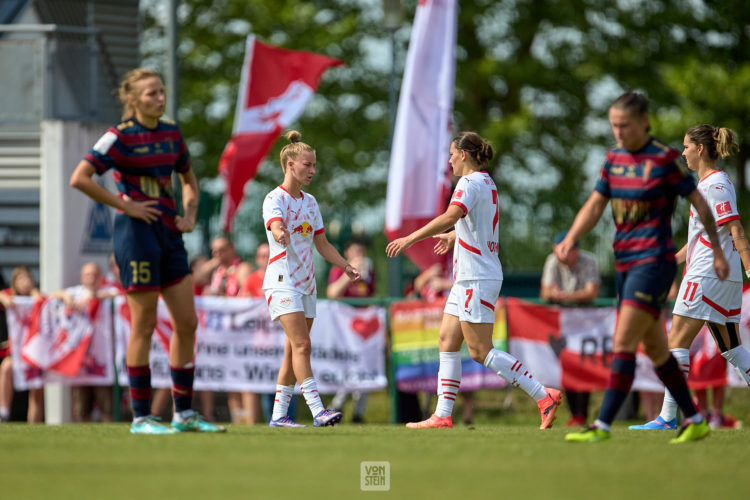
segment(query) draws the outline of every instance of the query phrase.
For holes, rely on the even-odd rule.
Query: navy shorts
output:
[[[668,293],[676,275],[677,267],[675,261],[661,261],[635,266],[624,272],[617,272],[615,278],[618,303],[618,309],[623,305],[628,305],[648,311],[655,317],[659,317],[666,301]]]
[[[181,233],[170,229],[160,219],[149,224],[141,220],[119,213],[115,215],[114,230],[114,253],[120,272],[122,285],[126,292],[145,291],[157,291],[175,284],[191,273]]]

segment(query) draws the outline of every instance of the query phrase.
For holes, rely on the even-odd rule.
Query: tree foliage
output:
[[[750,141],[750,77],[748,27],[750,4],[739,0],[706,3],[702,0],[476,0],[460,2],[454,116],[455,129],[474,129],[491,141],[498,157],[491,172],[501,190],[501,257],[507,270],[540,269],[556,232],[569,226],[576,212],[592,189],[605,148],[613,143],[606,119],[607,105],[624,90],[637,89],[650,95],[654,134],[678,147],[687,127],[706,122],[736,129],[742,142]],[[346,228],[356,214],[383,212],[389,150],[388,86],[390,66],[389,33],[382,28],[382,3],[377,0],[255,0],[181,0],[180,13],[180,121],[201,177],[215,176],[219,156],[230,135],[246,35],[251,32],[264,41],[289,48],[318,52],[343,59],[347,65],[327,72],[313,100],[295,127],[318,152],[319,171],[310,191],[318,198],[327,220],[338,218]],[[277,162],[280,140],[256,179],[238,222],[241,230],[260,233],[259,211],[262,195],[282,179]],[[397,69],[401,75],[417,0],[403,1],[405,22],[395,35],[398,42]],[[727,165],[745,205],[745,167],[750,149],[746,148]],[[611,223],[603,222],[583,244],[609,256]],[[364,229],[370,235],[382,234],[382,225],[375,223]],[[151,19],[149,32],[159,34],[160,24]]]

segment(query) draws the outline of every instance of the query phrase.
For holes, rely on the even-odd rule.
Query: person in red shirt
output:
[[[14,307],[14,296],[28,296],[37,297],[41,296],[30,270],[24,266],[15,267],[12,273],[10,288],[0,291],[0,306],[7,309]],[[8,344],[6,356],[0,363],[0,422],[9,420],[14,391],[13,386],[13,372],[12,359],[10,355],[10,344]],[[44,393],[44,388],[29,389],[27,419],[28,423],[39,423],[43,421],[44,413],[43,407]]]
[[[214,239],[211,244],[211,252],[212,258],[206,262],[195,271],[197,283],[209,283],[203,291],[203,295],[228,296],[239,296],[241,286],[252,270],[251,264],[241,260],[236,251],[234,245],[229,238],[222,236]],[[206,279],[207,275],[211,278]]]
[[[363,298],[370,297],[374,294],[375,288],[375,275],[371,260],[367,256],[367,248],[363,241],[356,239],[352,239],[345,244],[343,255],[353,266],[360,270],[362,278],[357,283],[353,282],[343,270],[334,266],[330,271],[327,290],[327,296],[329,299],[340,298]]]
[[[262,286],[268,264],[270,253],[268,242],[262,242],[257,246],[255,257],[255,262],[257,269],[247,276],[242,285],[240,295],[246,297],[265,297]]]
[[[209,260],[206,256],[201,254],[191,259],[189,264],[194,276],[196,276],[199,269]],[[203,295],[204,290],[208,284],[208,279],[204,282],[199,281],[196,279],[194,279],[193,284],[194,295],[197,296]]]
[[[212,258],[197,269],[198,282],[202,282],[207,272],[211,275],[207,285],[203,290],[203,295],[234,297],[241,295],[241,287],[252,271],[251,265],[247,262],[243,262],[237,254],[235,246],[228,237],[221,236],[214,239],[211,244],[211,252]],[[259,405],[256,395],[249,393],[229,392],[227,401],[232,422],[236,424],[245,423],[254,423],[257,417]],[[199,391],[201,406],[208,415],[213,416],[214,410],[214,393],[209,391]]]
[[[327,290],[327,298],[331,299],[342,298],[362,298],[371,297],[375,290],[375,275],[371,260],[367,256],[367,248],[363,240],[353,239],[346,242],[343,253],[344,258],[360,271],[361,280],[353,282],[343,269],[334,266],[330,271]],[[367,392],[355,391],[351,393],[354,404],[354,413],[352,417],[352,423],[363,423],[367,397]],[[342,389],[336,393],[331,404],[334,409],[341,411],[350,393]]]

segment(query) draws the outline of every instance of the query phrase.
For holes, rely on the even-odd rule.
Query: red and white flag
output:
[[[457,0],[420,0],[416,11],[399,101],[391,153],[386,202],[385,230],[389,240],[408,235],[445,210],[451,192],[449,150],[452,133],[452,119],[455,77],[455,50],[457,34]],[[405,252],[422,270],[443,259],[432,252],[433,242],[426,240],[411,247]]]
[[[509,338],[509,351],[526,365],[537,380],[544,385],[576,391],[601,391],[606,389],[609,381],[613,350],[613,341],[616,319],[615,307],[590,308],[560,307],[534,304],[510,296],[506,301]],[[664,387],[658,379],[647,356],[639,351],[636,358],[637,364],[632,390],[663,391]]]
[[[219,163],[219,171],[226,183],[222,212],[222,223],[225,231],[230,232],[233,219],[243,199],[245,186],[255,175],[260,165],[282,130],[299,117],[316,88],[326,68],[343,64],[341,60],[309,52],[287,50],[259,42],[250,34],[247,41],[232,137],[226,146]]]
[[[102,323],[99,319],[100,300],[93,299],[86,311],[70,310],[61,300],[48,300],[37,302],[34,311],[34,322],[21,350],[22,359],[30,365],[41,369],[54,371],[68,377],[75,377],[81,368],[89,348],[93,336],[98,329],[101,335],[108,335],[107,329],[111,326]]]

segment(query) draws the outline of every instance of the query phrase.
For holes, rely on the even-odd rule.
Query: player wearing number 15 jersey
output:
[[[528,368],[510,354],[495,349],[491,341],[495,317],[494,310],[503,280],[502,268],[498,256],[498,228],[499,218],[497,189],[490,175],[483,169],[493,155],[492,146],[474,132],[462,132],[450,142],[450,161],[454,175],[460,177],[446,212],[411,234],[388,243],[386,251],[389,257],[394,257],[417,242],[431,236],[440,238],[434,249],[439,254],[446,253],[452,245],[454,252],[454,283],[445,307],[439,338],[438,404],[434,414],[428,420],[406,424],[410,428],[431,428],[452,427],[452,411],[461,380],[460,348],[464,339],[473,359],[491,369],[515,386],[520,387],[537,401],[542,420],[540,429],[551,427],[561,400],[561,391],[546,388],[533,378]],[[440,233],[455,225],[455,231],[446,235]]]
[[[740,343],[738,326],[742,300],[742,263],[747,271],[750,267],[750,248],[741,223],[733,184],[726,173],[715,166],[718,158],[725,158],[737,147],[732,130],[701,124],[688,130],[683,141],[685,159],[689,168],[697,172],[699,178],[698,189],[705,199],[716,221],[719,244],[729,264],[729,274],[726,280],[719,280],[713,268],[713,250],[704,226],[698,217],[695,207],[691,206],[687,244],[676,254],[677,262],[686,261],[685,273],[675,302],[672,325],[668,341],[670,349],[687,378],[690,366],[689,348],[702,327],[707,324],[724,358],[736,367],[746,383],[750,386],[750,354]],[[631,429],[668,429],[676,427],[677,403],[667,389],[660,415],[654,420],[643,425],[631,426]]]
[[[130,312],[131,331],[126,356],[126,360],[134,418],[131,428],[133,434],[168,434],[185,431],[222,432],[224,428],[206,422],[191,409],[194,373],[194,346],[197,321],[194,304],[192,280],[181,233],[193,231],[198,203],[198,184],[189,163],[188,153],[178,127],[172,123],[161,120],[165,105],[164,87],[158,73],[147,69],[136,69],[126,74],[118,91],[123,107],[123,122],[107,131],[78,165],[69,183],[96,201],[118,209],[114,230],[114,251]],[[160,425],[150,413],[151,387],[149,361],[151,339],[157,320],[157,306],[160,293],[171,315],[173,331],[170,350],[170,364],[175,412],[171,428]],[[185,216],[177,215],[171,180],[172,171],[177,171],[182,183],[182,195]],[[112,168],[120,195],[116,195],[92,180],[95,174],[102,174]]]

